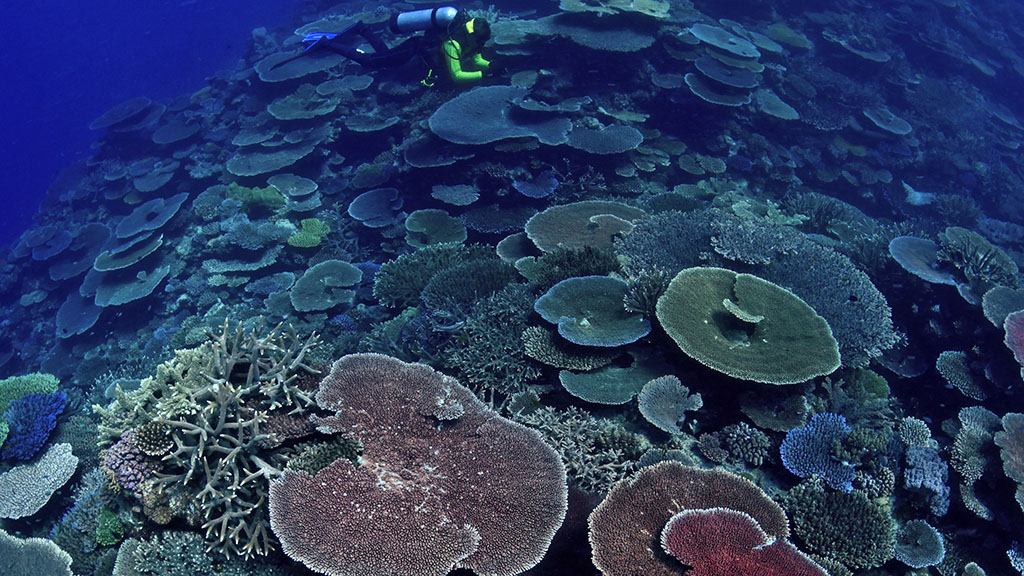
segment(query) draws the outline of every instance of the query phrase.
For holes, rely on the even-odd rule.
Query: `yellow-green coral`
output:
[[[293,247],[304,248],[310,248],[318,246],[322,240],[330,231],[329,226],[317,218],[307,218],[300,221],[301,230],[287,239],[287,243]]]
[[[52,394],[56,392],[60,381],[53,375],[42,373],[32,373],[25,375],[12,377],[0,380],[0,447],[5,443],[9,433],[9,426],[2,416],[7,410],[11,402],[27,394],[34,393]]]
[[[244,209],[249,210],[258,210],[262,209],[272,211],[285,206],[287,201],[284,196],[274,188],[269,186],[263,188],[255,187],[249,188],[233,182],[227,186],[227,197],[242,201]]]
[[[11,401],[15,400],[26,394],[33,393],[54,394],[57,390],[59,382],[55,376],[43,373],[33,373],[25,375],[11,377],[0,381],[0,414],[6,411]]]

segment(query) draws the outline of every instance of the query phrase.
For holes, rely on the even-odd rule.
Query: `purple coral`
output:
[[[528,180],[514,180],[513,186],[521,195],[531,198],[544,198],[550,195],[557,189],[559,182],[552,170],[546,170]]]
[[[842,442],[851,430],[844,416],[832,413],[821,413],[815,415],[805,427],[792,429],[783,441],[780,450],[783,463],[789,471],[803,478],[819,475],[832,488],[847,493],[852,492],[852,481],[855,475],[854,466],[848,462],[842,461],[834,457],[833,450],[835,445]]]
[[[142,483],[152,477],[159,469],[159,463],[145,455],[134,442],[134,428],[123,432],[118,442],[114,443],[105,453],[103,463],[104,467],[112,473],[115,480],[120,487],[128,492],[139,493]]]

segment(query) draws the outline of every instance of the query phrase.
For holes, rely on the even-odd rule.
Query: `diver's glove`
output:
[[[496,65],[492,64],[484,73],[485,77],[492,78],[501,78],[510,77],[511,74],[507,66],[501,65]]]

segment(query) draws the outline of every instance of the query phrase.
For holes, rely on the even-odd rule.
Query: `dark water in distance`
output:
[[[194,0],[158,0],[142,2],[41,0],[6,4],[0,11],[0,73],[4,87],[0,92],[0,168],[4,174],[0,192],[4,204],[0,214],[0,247],[10,244],[28,227],[49,184],[64,167],[88,156],[90,144],[98,134],[88,130],[88,124],[113,105],[135,96],[146,96],[155,100],[184,95],[203,87],[205,78],[230,67],[244,55],[252,29],[259,27],[273,28],[290,23],[299,0],[201,2]]]

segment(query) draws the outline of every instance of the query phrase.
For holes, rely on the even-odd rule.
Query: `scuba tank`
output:
[[[459,9],[449,6],[412,11],[395,14],[389,21],[389,29],[396,34],[406,34],[421,31],[446,31],[459,14]]]

